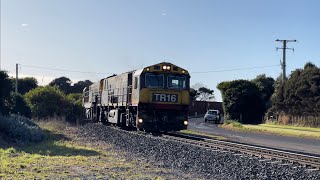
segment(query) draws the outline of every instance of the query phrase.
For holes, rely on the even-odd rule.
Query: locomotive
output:
[[[95,122],[99,121],[105,124],[113,124],[122,127],[134,128],[138,130],[151,131],[178,131],[187,128],[188,122],[188,109],[190,101],[190,76],[187,70],[167,62],[163,62],[151,66],[117,75],[113,75],[102,79],[88,87],[84,88],[83,93],[83,100],[82,105],[84,108],[86,117]]]

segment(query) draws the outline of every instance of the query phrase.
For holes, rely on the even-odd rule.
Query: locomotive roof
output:
[[[118,74],[114,74],[102,79],[107,79],[111,77],[117,76],[123,74],[131,73],[132,72],[134,76],[136,76],[142,74],[144,72],[158,72],[162,71],[164,73],[181,73],[190,76],[187,70],[184,69],[171,63],[167,62],[163,62],[149,66],[144,67],[144,68],[131,71],[129,71],[124,73]],[[170,66],[171,70],[165,71],[162,70],[163,66]],[[155,70],[155,66],[156,67],[160,68],[157,70]],[[172,71],[172,69],[176,69],[176,71]]]

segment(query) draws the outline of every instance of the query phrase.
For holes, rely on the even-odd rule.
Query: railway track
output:
[[[316,171],[320,170],[320,156],[315,155],[289,151],[281,150],[277,149],[246,144],[237,142],[233,142],[224,140],[219,140],[204,136],[198,135],[193,135],[179,132],[161,133],[152,134],[143,132],[131,131],[124,130],[116,127],[112,127],[112,128],[132,134],[141,136],[150,135],[155,138],[159,138],[183,143],[188,144],[211,150],[223,152],[232,152],[236,155],[242,156],[257,157],[261,159],[258,161],[263,161],[271,163],[277,163],[284,166],[289,165],[293,165],[294,163],[298,163],[293,166],[303,166],[307,168],[312,171],[316,170]]]
[[[175,132],[173,133],[165,133],[160,137],[167,139],[184,143],[190,144],[212,150],[216,150],[229,151],[233,152],[237,155],[245,155],[263,157],[264,161],[273,160],[269,163],[278,163],[283,165],[287,165],[295,163],[298,163],[302,165],[307,167],[311,170],[320,170],[320,156],[304,154],[303,153],[293,152],[282,150],[251,145],[236,142],[232,142],[224,140],[218,140],[205,137],[201,136],[187,134],[183,133]],[[283,162],[278,160],[284,160],[290,163],[288,164],[281,164]]]

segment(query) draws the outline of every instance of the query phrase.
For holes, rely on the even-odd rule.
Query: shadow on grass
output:
[[[100,155],[100,153],[96,151],[88,149],[82,146],[79,146],[71,142],[69,138],[62,134],[53,133],[49,131],[46,131],[45,134],[46,134],[46,138],[41,142],[26,146],[15,147],[18,151],[22,151],[27,153],[34,154],[53,156],[93,156]]]

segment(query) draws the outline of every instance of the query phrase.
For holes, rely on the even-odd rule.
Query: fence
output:
[[[283,115],[277,115],[279,116],[271,117],[266,117],[266,119],[265,120],[269,122],[276,122],[280,124],[289,125],[305,126],[312,127],[320,127],[320,117],[318,116],[301,116]]]
[[[222,102],[216,102],[198,101],[193,101],[190,103],[189,110],[189,116],[192,117],[196,116],[200,116],[204,115],[207,111],[208,109],[212,109],[219,110],[220,114],[224,115],[223,109]]]

